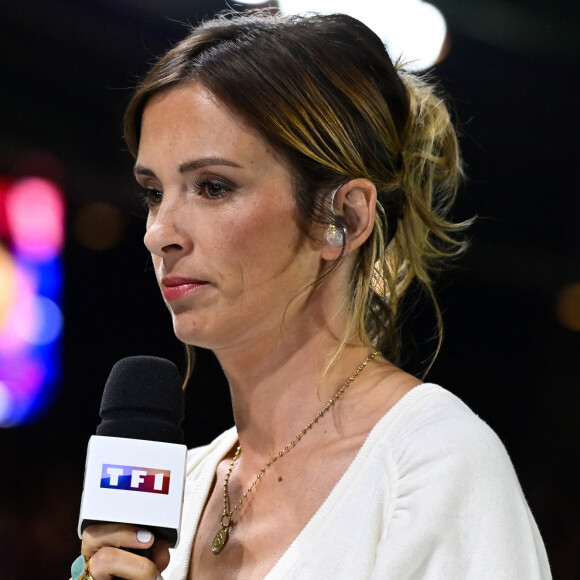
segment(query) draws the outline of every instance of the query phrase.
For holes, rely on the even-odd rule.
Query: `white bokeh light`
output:
[[[288,14],[298,14],[307,12],[330,13],[344,13],[360,20],[372,29],[385,43],[392,60],[402,59],[408,70],[424,70],[439,61],[447,33],[446,21],[440,11],[434,6],[421,0],[384,0],[380,3],[374,0],[279,0],[279,5],[282,12]]]

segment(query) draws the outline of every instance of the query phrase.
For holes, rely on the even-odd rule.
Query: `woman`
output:
[[[155,65],[130,102],[126,119],[126,139],[136,159],[135,174],[146,195],[149,211],[145,240],[179,340],[215,351],[230,384],[236,426],[205,447],[190,451],[181,541],[171,557],[163,540],[156,541],[154,562],[117,548],[151,547],[152,534],[126,526],[93,526],[84,531],[82,551],[92,578],[155,579],[162,570],[166,579],[235,578],[412,579],[550,578],[544,547],[506,452],[494,433],[453,395],[438,386],[424,383],[395,366],[399,358],[398,316],[405,291],[414,282],[432,297],[431,273],[443,259],[463,251],[457,234],[465,227],[446,218],[461,172],[455,133],[443,102],[425,82],[395,69],[378,37],[360,22],[344,15],[296,17],[252,15],[210,21],[194,30]]]

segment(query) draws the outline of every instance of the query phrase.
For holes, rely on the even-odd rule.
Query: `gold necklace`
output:
[[[235,463],[241,452],[241,445],[238,445],[233,458],[227,470],[224,481],[224,503],[223,512],[220,521],[220,529],[215,536],[212,545],[212,552],[217,555],[223,548],[228,540],[229,532],[232,522],[232,516],[240,507],[244,501],[255,487],[262,476],[269,467],[295,446],[298,442],[328,410],[344,392],[349,385],[372,359],[379,354],[378,351],[374,351],[365,360],[352,374],[328,402],[288,445],[270,459],[261,469],[254,480],[244,493],[235,506],[230,510],[229,494],[228,490],[229,480]]]

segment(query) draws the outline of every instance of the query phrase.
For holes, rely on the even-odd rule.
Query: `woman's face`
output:
[[[267,143],[200,84],[186,84],[154,96],[146,105],[142,120],[141,137],[135,171],[137,180],[145,190],[149,205],[145,243],[152,255],[156,276],[173,319],[175,333],[182,342],[215,349],[234,347],[250,340],[254,344],[275,339],[280,331],[285,309],[299,291],[316,277],[321,266],[320,246],[300,233],[289,171]]]

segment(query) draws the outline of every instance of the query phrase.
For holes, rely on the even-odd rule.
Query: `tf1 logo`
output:
[[[101,488],[119,489],[124,490],[145,492],[163,494],[169,494],[170,475],[170,471],[157,469],[119,465],[103,464],[101,478]]]

